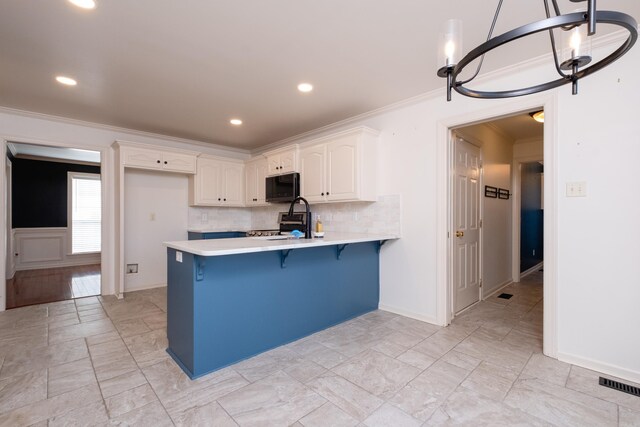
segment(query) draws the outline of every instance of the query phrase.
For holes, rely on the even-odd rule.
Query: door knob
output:
[[[464,236],[464,232],[462,231],[456,231],[456,237],[458,237],[459,238]]]

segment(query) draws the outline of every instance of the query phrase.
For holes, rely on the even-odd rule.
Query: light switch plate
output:
[[[178,251],[176,251],[176,261],[182,263],[183,261],[183,256],[182,252]]]
[[[586,182],[567,182],[566,185],[566,197],[586,197]]]

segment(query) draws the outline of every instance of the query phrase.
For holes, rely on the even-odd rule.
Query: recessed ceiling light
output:
[[[298,88],[299,91],[305,93],[311,92],[313,89],[313,85],[312,85],[309,83],[300,83],[297,88]]]
[[[94,9],[96,6],[95,0],[68,0],[69,2],[78,7],[85,9]]]
[[[231,119],[230,122],[233,125],[239,126],[240,125],[243,123],[242,120],[238,119]]]
[[[64,85],[70,86],[74,86],[77,85],[77,81],[69,77],[63,76],[56,76],[55,80]]]

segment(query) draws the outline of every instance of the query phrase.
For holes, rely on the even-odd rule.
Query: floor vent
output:
[[[513,295],[512,294],[504,293],[500,293],[502,294],[498,295],[498,298],[505,299],[509,299],[513,297]]]
[[[623,392],[636,396],[640,397],[640,388],[609,379],[600,376],[599,380],[599,384],[603,386],[617,390]]]

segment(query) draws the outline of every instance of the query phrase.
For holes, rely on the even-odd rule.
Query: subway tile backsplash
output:
[[[380,196],[377,202],[360,202],[313,204],[311,206],[314,221],[319,216],[327,232],[333,231],[365,233],[400,234],[400,212],[401,204],[399,195]],[[288,204],[259,208],[254,208],[252,215],[252,228],[259,229],[277,228],[277,213],[288,209]],[[295,210],[303,210],[303,206],[298,206]]]
[[[212,231],[245,231],[251,229],[252,217],[251,209],[247,208],[206,207],[189,207],[189,216],[188,223],[189,229],[198,230],[198,229]]]
[[[327,232],[335,231],[360,233],[401,234],[401,195],[386,195],[379,197],[377,202],[358,202],[315,204],[311,205],[314,223],[317,216],[319,216]],[[277,221],[278,213],[288,209],[288,204],[279,204],[258,208],[217,208],[189,207],[189,229],[204,229],[215,231],[261,229],[278,229]],[[298,206],[295,210],[302,210],[304,206]],[[202,220],[205,213],[206,220]]]

